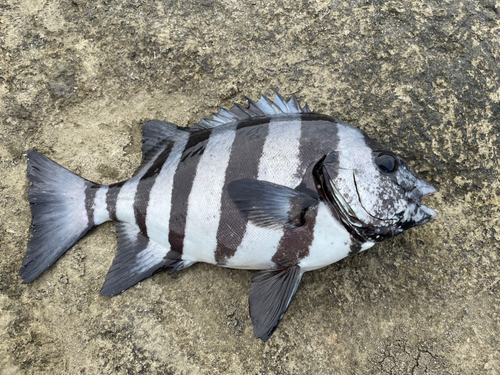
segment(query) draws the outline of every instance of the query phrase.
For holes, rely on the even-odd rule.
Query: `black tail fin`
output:
[[[24,283],[31,282],[46,270],[63,254],[90,230],[94,227],[93,212],[93,206],[95,194],[99,186],[76,175],[36,151],[28,151],[28,177],[31,184],[29,188],[29,200],[33,217],[31,231],[32,237],[28,244],[28,248],[20,273]]]

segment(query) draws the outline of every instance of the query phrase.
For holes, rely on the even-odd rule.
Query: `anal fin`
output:
[[[287,267],[281,267],[274,269],[258,272],[252,276],[249,294],[249,307],[254,333],[257,338],[261,338],[265,342],[271,336],[276,329],[285,313],[298,287],[303,273],[301,269],[298,265]]]
[[[101,296],[105,296],[116,295],[158,272],[168,268],[173,267],[176,271],[189,267],[194,262],[185,262],[181,259],[175,256],[171,256],[172,252],[149,238],[142,235],[135,226],[120,221],[117,225],[117,241],[118,243],[116,256],[109,270],[100,293]]]

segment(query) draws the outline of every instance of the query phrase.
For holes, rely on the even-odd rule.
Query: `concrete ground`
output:
[[[325,1],[201,0],[197,1],[151,0],[2,0],[0,6],[0,374],[500,374],[500,185],[499,180],[500,114],[500,3],[495,0],[395,1]],[[31,217],[27,199],[26,152],[34,148],[89,180],[110,184],[130,177],[140,162],[141,124],[153,118],[187,126],[234,102],[243,104],[244,94],[257,100],[260,92],[271,95],[276,88],[287,98],[292,93],[320,113],[332,115],[361,129],[405,158],[417,175],[435,185],[440,192],[425,201],[441,213],[435,221],[326,268],[306,274],[287,314],[273,337],[265,344],[254,338],[248,312],[247,295],[251,273],[200,264],[171,277],[162,272],[116,297],[99,297],[99,291],[116,250],[115,227],[109,222],[90,233],[36,281],[24,286],[18,273],[26,248]]]

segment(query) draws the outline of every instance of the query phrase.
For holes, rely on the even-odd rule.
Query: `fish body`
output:
[[[107,186],[96,184],[73,174],[39,153],[29,151],[28,176],[32,184],[29,191],[34,231],[21,272],[24,282],[33,281],[85,234],[97,225],[110,220],[117,222],[117,253],[101,291],[101,295],[117,294],[156,272],[168,268],[175,272],[200,262],[233,268],[262,270],[253,275],[249,294],[250,310],[255,335],[265,341],[273,334],[295,293],[303,273],[329,265],[349,255],[366,249],[413,226],[424,224],[437,216],[434,211],[420,204],[420,197],[436,191],[431,185],[413,176],[401,158],[369,138],[360,130],[331,117],[311,112],[307,106],[301,108],[294,97],[287,103],[277,92],[274,102],[263,96],[258,103],[249,100],[249,108],[235,106],[189,128],[181,128],[169,123],[150,121],[143,126],[143,162],[131,179]]]

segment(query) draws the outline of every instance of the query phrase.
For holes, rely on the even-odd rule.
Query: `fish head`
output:
[[[364,240],[381,241],[386,238],[394,236],[409,228],[425,224],[437,216],[437,212],[429,208],[421,203],[422,197],[436,192],[435,188],[425,181],[416,177],[410,170],[401,157],[372,140],[359,130],[348,126],[352,129],[351,136],[344,140],[337,150],[333,151],[326,155],[322,165],[322,179],[323,189],[337,216]]]

